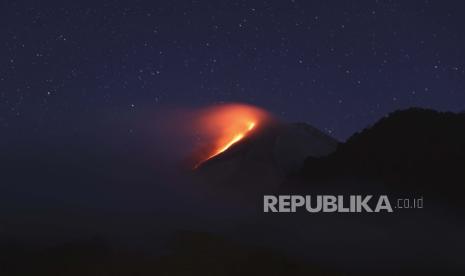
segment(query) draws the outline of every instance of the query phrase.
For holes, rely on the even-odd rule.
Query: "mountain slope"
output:
[[[354,135],[345,143],[341,144],[336,151],[327,157],[319,158],[310,157],[306,160],[302,173],[310,184],[313,180],[330,179],[366,179],[381,180],[393,191],[423,193],[432,193],[444,195],[449,198],[465,192],[465,114],[461,113],[457,114],[449,112],[444,113],[425,109],[412,108],[407,110],[397,111],[382,119],[372,126]]]
[[[251,190],[255,189],[262,191],[275,189],[287,175],[300,169],[306,157],[310,156],[319,157],[324,156],[335,150],[338,142],[315,128],[303,123],[296,124],[272,124],[262,127],[221,154],[207,161],[195,170],[195,175],[200,181],[224,188],[229,188],[240,191],[244,188]]]

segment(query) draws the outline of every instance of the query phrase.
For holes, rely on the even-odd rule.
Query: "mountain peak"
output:
[[[195,170],[195,174],[205,182],[221,186],[228,186],[233,187],[244,186],[257,188],[262,187],[270,188],[279,186],[279,185],[286,175],[299,170],[308,156],[319,157],[328,155],[336,149],[338,143],[339,142],[315,128],[305,123],[294,123],[288,124],[278,123],[274,123],[263,127],[251,135],[240,141],[232,146],[227,150],[202,164]]]

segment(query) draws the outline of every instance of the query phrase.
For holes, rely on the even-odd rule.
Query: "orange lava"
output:
[[[203,152],[198,159],[200,160],[195,167],[225,151],[248,135],[269,116],[265,111],[259,108],[248,105],[240,104],[225,104],[219,106],[211,107],[206,109],[201,112],[197,123],[197,129],[204,143],[203,148]]]
[[[209,159],[225,151],[226,150],[235,143],[239,141],[247,135],[255,126],[255,122],[249,122],[246,124],[239,128],[234,132],[238,133],[232,135],[234,136],[230,137],[227,135],[218,141],[220,145],[218,149],[210,156],[206,159]],[[225,144],[223,145],[221,147],[221,144]]]

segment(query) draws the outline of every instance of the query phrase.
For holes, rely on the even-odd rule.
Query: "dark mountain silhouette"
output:
[[[202,182],[213,184],[222,189],[232,188],[234,190],[241,191],[243,187],[248,187],[244,190],[249,193],[254,190],[261,191],[275,190],[288,174],[298,171],[307,156],[319,157],[327,155],[335,150],[338,142],[312,126],[302,123],[291,124],[273,123],[261,127],[251,135],[234,145],[226,151],[202,164],[194,172],[195,177]]]
[[[311,157],[307,158],[301,172],[308,182],[318,180],[341,179],[372,179],[381,181],[394,191],[400,192],[431,193],[452,200],[462,196],[465,191],[465,113],[440,112],[424,109],[413,108],[405,110],[393,112],[370,127],[359,133],[354,134],[347,142],[339,144],[335,152],[325,157]]]
[[[199,186],[184,175],[171,176],[179,171],[153,157],[158,155],[138,140],[110,148],[103,147],[100,141],[85,143],[81,139],[70,146],[44,145],[5,147],[2,152],[2,166],[0,250],[0,275],[222,275],[270,274],[275,275],[322,275],[340,271],[342,275],[378,274],[385,269],[385,275],[463,274],[463,217],[456,217],[447,210],[432,208],[388,214],[310,214],[302,212],[287,214],[262,213],[262,194],[249,201],[253,206],[241,203],[246,196],[270,188],[278,194],[341,194],[342,188],[362,182],[377,185],[382,182],[393,191],[421,193],[425,195],[425,207],[433,197],[460,202],[464,183],[464,114],[442,113],[429,110],[411,109],[391,114],[374,125],[340,144],[313,127],[303,124],[275,124],[264,127],[218,156],[202,164],[194,173],[194,178],[213,184],[205,190],[226,193],[232,189],[245,196],[233,195],[231,203],[221,197],[207,198],[197,194]],[[297,171],[296,183],[303,184],[304,189],[284,185],[295,180],[286,176]],[[180,233],[176,230],[199,231],[205,234]],[[165,246],[171,233],[175,240]],[[322,193],[313,188],[319,183]],[[364,186],[361,193],[371,193]],[[87,241],[95,233],[98,238]]]

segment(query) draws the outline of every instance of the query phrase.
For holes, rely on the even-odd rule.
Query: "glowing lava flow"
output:
[[[204,109],[198,114],[197,123],[195,128],[198,133],[201,142],[200,149],[195,167],[197,167],[206,161],[222,153],[227,150],[233,145],[246,137],[260,124],[269,117],[267,112],[259,108],[253,106],[241,104],[225,104],[217,106],[211,107]]]
[[[207,158],[206,159],[205,161],[225,151],[234,144],[236,143],[245,137],[247,133],[251,131],[255,126],[255,123],[253,122],[249,122],[247,127],[244,131],[237,134],[233,136],[233,138],[223,146],[216,150],[212,155]]]

